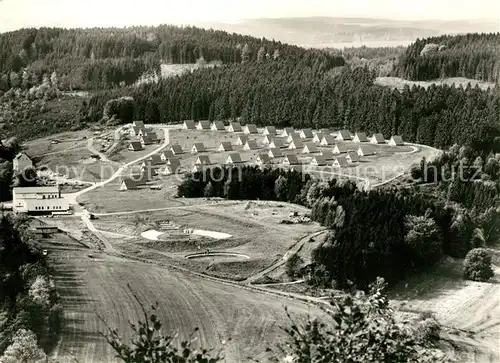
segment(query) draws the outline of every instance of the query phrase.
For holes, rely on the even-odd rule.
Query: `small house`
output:
[[[219,152],[232,151],[233,149],[231,142],[221,142],[221,143],[218,149]]]
[[[355,163],[359,161],[360,158],[359,157],[358,153],[354,151],[348,151],[347,156],[346,154],[346,159],[349,164]]]
[[[318,133],[315,134],[312,141],[315,143],[320,143],[322,140],[324,136],[323,134],[318,132]]]
[[[149,182],[151,178],[150,179],[151,176],[143,172],[139,174],[135,174],[131,175],[130,179],[138,185],[136,186],[145,186]]]
[[[398,135],[395,135],[394,137],[393,135],[389,141],[389,145],[392,146],[403,146],[404,144],[404,142],[402,136]]]
[[[237,145],[243,146],[244,145],[245,145],[249,138],[247,135],[239,135],[237,141]]]
[[[177,155],[184,154],[184,150],[182,149],[181,145],[177,144],[170,146],[170,151],[172,152],[174,156]]]
[[[336,144],[333,148],[333,153],[336,154],[347,153],[347,151],[348,151],[346,146],[341,144]]]
[[[225,127],[223,122],[221,121],[214,121],[211,125],[211,130],[214,131],[225,131]]]
[[[141,142],[139,141],[131,141],[129,145],[128,150],[133,151],[139,151],[143,149],[143,146]]]
[[[146,131],[144,127],[142,127],[132,126],[130,129],[130,135],[134,137],[137,137],[145,133]]]
[[[132,125],[133,127],[137,127],[143,129],[145,128],[145,125],[143,121],[133,121]]]
[[[312,142],[309,142],[304,145],[302,152],[307,154],[310,153],[317,153],[318,151],[317,145]]]
[[[155,143],[155,142],[151,137],[149,134],[146,133],[142,135],[141,134],[140,139],[141,145],[145,146],[146,145],[150,145]]]
[[[288,147],[290,149],[301,149],[303,148],[303,144],[301,140],[301,139],[294,138],[290,143]]]
[[[170,158],[175,156],[171,150],[166,150],[160,153],[161,160],[165,162],[166,161]]]
[[[196,143],[192,146],[191,151],[191,153],[195,154],[196,153],[206,152],[206,149],[204,144],[200,142],[201,143]]]
[[[283,160],[283,164],[286,165],[299,165],[300,163],[296,155],[286,155]]]
[[[331,146],[335,144],[335,140],[334,136],[330,135],[324,135],[321,141],[320,140],[320,145],[325,146]]]
[[[179,174],[181,170],[180,169],[180,165],[176,165],[178,164],[174,165],[167,165],[164,170],[163,174],[167,175],[178,174]]]
[[[263,137],[262,142],[264,145],[268,145],[269,144],[273,141],[273,137],[269,135],[267,135]]]
[[[292,127],[287,127],[283,129],[281,136],[286,137],[287,137],[294,133],[294,128]]]
[[[239,153],[232,153],[230,154],[229,154],[227,159],[226,160],[226,164],[230,165],[233,164],[237,164],[242,162],[241,157]]]
[[[332,165],[334,167],[344,167],[348,166],[348,162],[347,161],[346,156],[342,155],[337,157],[333,160]]]
[[[152,165],[154,166],[164,164],[164,162],[162,159],[160,154],[155,154],[146,159],[146,161],[147,161]]]
[[[180,164],[180,158],[173,156],[175,157],[171,157],[166,160],[166,165],[171,165]]]
[[[333,160],[334,158],[334,154],[332,150],[321,150],[320,153],[324,158],[326,160]]]
[[[302,141],[302,139],[300,137],[300,133],[298,132],[292,132],[287,138],[287,142],[289,143],[294,140],[298,140]]]
[[[254,134],[258,133],[258,132],[257,128],[255,124],[248,124],[243,127],[243,132],[246,134]]]
[[[247,140],[246,144],[244,145],[243,150],[254,150],[258,149],[258,146],[256,141],[254,140]]]
[[[21,152],[17,154],[13,160],[13,168],[14,172],[20,172],[25,170],[28,168],[33,168],[33,163],[29,156],[25,153]]]
[[[183,122],[183,124],[182,129],[187,130],[194,130],[196,129],[196,125],[194,121],[195,120],[187,120]]]
[[[210,165],[211,163],[211,161],[208,155],[200,155],[195,162],[195,165]]]
[[[126,178],[128,179],[123,179],[119,189],[120,191],[135,190],[138,188],[137,183],[131,179]]]
[[[370,143],[373,144],[385,144],[385,139],[383,135],[384,134],[378,133],[377,134],[373,134],[370,140]]]
[[[282,157],[283,155],[282,151],[278,148],[270,148],[268,154],[269,157],[271,158],[275,158]]]
[[[327,165],[326,159],[321,155],[315,155],[312,159],[310,163],[311,166],[323,166]]]
[[[228,130],[231,132],[242,132],[242,128],[240,123],[238,122],[230,122]]]
[[[352,139],[350,132],[351,131],[345,130],[341,130],[338,132],[337,139],[337,140],[346,141],[348,141]]]
[[[269,158],[268,154],[262,153],[264,154],[259,154],[257,157],[257,162],[259,165],[268,164],[270,163],[270,156]]]
[[[278,138],[274,138],[269,145],[270,148],[277,148],[279,149],[285,147],[283,140],[284,139]]]
[[[211,129],[211,125],[210,121],[206,120],[202,121],[199,121],[196,128],[199,130],[209,130]]]
[[[331,134],[331,130],[328,128],[320,128],[322,129],[318,130],[318,133],[320,133],[324,135],[329,135]]]
[[[362,132],[356,132],[354,138],[353,137],[353,142],[361,143],[368,142],[368,139],[366,133]]]
[[[311,129],[309,128],[305,128],[307,129],[302,129],[299,134],[300,138],[304,139],[313,138],[313,134]]]
[[[266,126],[263,132],[263,135],[268,135],[272,136],[276,135],[276,128],[273,126]]]
[[[375,155],[375,152],[368,147],[364,146],[360,146],[357,151],[357,154],[360,156],[366,156]]]

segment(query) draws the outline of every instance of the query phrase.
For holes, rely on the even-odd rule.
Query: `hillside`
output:
[[[0,34],[0,59],[5,60],[0,63],[0,91],[5,91],[12,87],[17,87],[20,82],[25,89],[36,83],[45,75],[54,72],[58,73],[60,86],[62,90],[83,89],[102,89],[133,84],[144,74],[159,73],[161,63],[177,64],[196,63],[199,59],[208,62],[237,63],[265,58],[297,59],[314,57],[318,55],[331,59],[335,63],[341,62],[341,58],[318,50],[308,50],[274,41],[229,33],[222,31],[206,30],[193,27],[180,27],[164,25],[153,27],[75,29],[47,28],[22,30]]]
[[[500,78],[500,33],[480,34],[470,34],[453,36],[447,35],[418,40],[407,48],[406,52],[400,59],[394,73],[403,78],[416,81],[423,81],[449,77],[462,77],[491,82],[498,82]]]
[[[498,31],[498,22],[493,20],[455,21],[429,20],[416,21],[364,18],[334,17],[296,17],[294,18],[272,18],[246,19],[236,23],[200,23],[200,26],[221,29],[226,31],[278,40],[307,47],[326,48],[340,48],[365,45],[372,47],[407,45],[419,38],[431,37],[443,34],[450,34],[476,32],[491,32]]]

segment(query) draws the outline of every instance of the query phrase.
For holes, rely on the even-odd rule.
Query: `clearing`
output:
[[[376,77],[375,84],[377,85],[395,88],[401,91],[403,90],[405,85],[412,87],[414,85],[422,87],[427,88],[432,85],[445,85],[458,87],[463,86],[465,89],[469,83],[473,88],[477,85],[480,89],[484,90],[495,87],[495,83],[492,83],[478,80],[461,77],[457,77],[447,78],[429,81],[412,81],[397,77]]]

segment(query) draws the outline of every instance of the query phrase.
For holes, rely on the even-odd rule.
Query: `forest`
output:
[[[353,131],[380,132],[387,136],[401,134],[406,141],[443,148],[456,144],[469,144],[477,129],[483,125],[496,124],[500,113],[500,95],[497,89],[485,91],[470,86],[464,89],[447,86],[432,86],[427,89],[420,87],[406,87],[402,92],[374,85],[375,73],[365,68],[328,69],[326,65],[318,62],[312,67],[303,61],[264,61],[200,70],[179,77],[164,79],[157,83],[144,84],[139,87],[96,93],[83,108],[87,122],[96,122],[102,119],[104,106],[108,100],[122,96],[132,96],[135,101],[135,112],[127,115],[124,123],[138,118],[150,123],[172,123],[187,119],[229,120],[239,118],[244,122],[266,125],[321,128],[328,127],[347,129]]]
[[[394,75],[407,79],[417,81],[431,80],[449,77],[462,77],[498,83],[500,79],[500,33],[481,34],[473,33],[472,34],[456,35],[451,36],[445,35],[423,39],[419,39],[409,46],[406,51],[400,58],[394,69]]]
[[[325,51],[317,50],[309,50],[275,41],[228,33],[223,31],[209,30],[193,27],[183,27],[163,25],[154,27],[71,29],[53,28],[26,29],[0,34],[0,59],[5,60],[0,63],[0,91],[11,88],[11,72],[17,73],[28,68],[39,80],[46,74],[57,73],[60,77],[61,90],[96,89],[104,89],[134,83],[145,72],[158,74],[160,63],[177,64],[195,63],[201,59],[207,62],[220,62],[224,64],[239,63],[256,60],[260,58],[273,59],[315,59],[320,57],[336,65],[343,65],[342,57]]]
[[[54,284],[50,277],[50,269],[37,246],[34,236],[27,228],[26,220],[22,218],[16,218],[1,216],[0,222],[0,362],[12,362],[10,355],[15,355],[20,344],[26,348],[28,340],[32,340],[35,348],[30,361],[43,361],[46,352],[50,351],[57,342],[61,326],[62,310]]]

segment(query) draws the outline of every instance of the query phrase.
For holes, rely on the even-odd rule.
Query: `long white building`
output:
[[[13,189],[13,211],[21,213],[40,213],[63,212],[69,210],[69,201],[63,197],[62,197],[59,186],[45,186],[41,187],[17,187]]]

